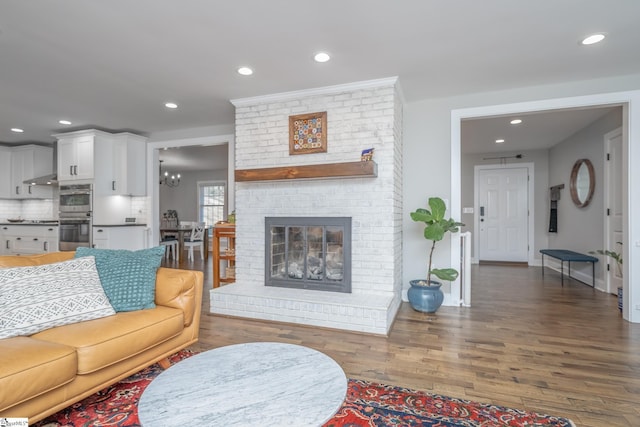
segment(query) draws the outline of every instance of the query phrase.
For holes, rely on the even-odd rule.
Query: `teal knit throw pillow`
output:
[[[164,256],[165,246],[158,246],[152,248],[135,251],[101,249],[82,247],[77,248],[75,257],[94,256],[98,273],[103,289],[115,311],[120,312],[154,308],[156,273]]]

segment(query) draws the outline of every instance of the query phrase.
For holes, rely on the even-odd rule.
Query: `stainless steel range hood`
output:
[[[57,141],[52,144],[53,151],[52,154],[52,173],[29,179],[23,181],[24,184],[35,185],[58,185],[57,166]]]
[[[42,176],[23,181],[24,184],[37,185],[57,185],[58,183],[57,177],[57,173],[51,173],[53,174],[49,174]]]

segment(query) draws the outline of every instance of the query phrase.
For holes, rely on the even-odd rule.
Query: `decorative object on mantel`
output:
[[[361,161],[371,161],[373,160],[374,148],[370,148],[362,151],[361,156]]]
[[[558,233],[557,224],[557,208],[558,200],[560,200],[561,196],[560,190],[564,188],[564,184],[561,184],[550,187],[550,215],[549,232]]]
[[[181,174],[173,174],[170,175],[168,171],[162,172],[162,164],[165,160],[159,160],[159,173],[160,179],[159,183],[167,185],[169,187],[177,187],[180,183]]]
[[[306,114],[289,116],[289,155],[327,152],[327,111]]]
[[[436,312],[444,300],[444,296],[441,289],[441,283],[431,279],[432,274],[441,280],[454,281],[458,276],[458,271],[452,268],[437,269],[432,267],[432,258],[436,243],[442,240],[447,232],[458,232],[460,226],[464,226],[464,223],[457,222],[452,219],[445,219],[446,206],[443,200],[438,197],[431,197],[428,202],[430,210],[426,209],[420,208],[410,214],[413,221],[425,223],[424,234],[425,239],[432,241],[428,257],[428,264],[426,280],[410,280],[411,287],[408,291],[408,298],[411,305],[416,311],[431,313]]]
[[[377,164],[373,161],[367,162],[350,162],[312,165],[292,166],[235,170],[235,182],[265,181],[274,180],[305,179],[332,178],[367,177],[377,177]]]

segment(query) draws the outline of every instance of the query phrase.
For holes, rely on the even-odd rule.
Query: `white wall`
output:
[[[640,74],[620,77],[587,81],[568,82],[551,85],[521,88],[443,98],[429,99],[406,104],[404,111],[404,169],[403,282],[408,288],[408,281],[423,274],[424,266],[424,239],[419,225],[410,220],[409,213],[417,207],[424,206],[429,196],[439,196],[450,201],[453,195],[452,188],[460,185],[460,176],[452,175],[452,122],[452,117],[474,113],[473,109],[483,110],[488,106],[493,106],[494,111],[509,111],[511,104],[522,103],[533,110],[546,108],[548,101],[568,97],[585,97],[574,101],[576,105],[595,99],[613,103],[633,101],[635,108],[629,108],[629,133],[624,135],[629,137],[627,171],[629,175],[629,188],[640,188],[640,172],[629,166],[640,164],[640,93],[633,92],[618,94],[614,92],[640,90]],[[625,317],[640,322],[640,280],[632,280],[640,275],[640,248],[636,249],[636,242],[640,246],[640,219],[629,216],[627,227],[628,240],[634,244],[625,246],[625,258],[632,261],[624,265],[630,270],[625,273],[625,282],[633,285],[624,296],[631,301],[626,308],[633,307],[632,312],[625,311]],[[448,242],[443,241],[434,257],[439,266],[451,265],[453,253]],[[625,208],[630,212],[640,212],[640,201],[630,197],[625,202]],[[555,102],[556,105],[568,105],[572,102]],[[453,212],[454,218],[460,218],[460,212]],[[609,96],[595,96],[598,94],[613,94]],[[499,108],[502,104],[509,107]]]
[[[609,132],[622,126],[622,109],[618,108],[590,125],[561,142],[550,150],[549,159],[549,174],[552,185],[564,183],[565,187],[561,192],[562,196],[558,203],[558,233],[548,233],[549,248],[557,248],[573,250],[583,253],[600,249],[604,247],[603,220],[605,210],[603,181],[604,175],[604,135]],[[573,203],[570,192],[570,177],[573,166],[576,161],[584,158],[588,159],[593,163],[595,174],[595,188],[592,200],[588,206],[580,208]],[[591,265],[587,263],[573,263],[571,269],[578,274],[582,272],[581,279],[591,278]],[[597,278],[603,279],[605,263],[600,262],[595,265]]]
[[[227,169],[217,169],[219,170],[187,172],[181,173],[181,180],[179,186],[174,188],[163,185],[160,186],[159,207],[161,215],[170,209],[177,211],[179,220],[184,221],[198,221],[198,181],[227,181]]]

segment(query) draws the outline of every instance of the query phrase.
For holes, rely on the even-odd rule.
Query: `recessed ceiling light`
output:
[[[167,102],[166,104],[165,102],[165,107],[169,108],[170,109],[175,109],[179,106],[175,103],[171,102]]]
[[[17,133],[23,133],[24,131],[23,129],[19,128],[11,128],[11,131]]]
[[[65,120],[59,120],[59,124],[66,125],[71,125],[72,123],[71,121]]]
[[[495,143],[500,144],[500,143],[504,143],[506,141],[503,139],[497,139],[496,138]]]
[[[315,53],[314,60],[317,62],[323,63],[329,61],[330,59],[330,55],[324,52],[320,52],[316,54]]]
[[[238,68],[237,72],[242,75],[247,76],[251,75],[253,74],[253,70],[251,68],[243,66],[243,67]]]
[[[522,119],[514,119],[510,121],[510,124],[514,125],[519,124],[523,123],[522,122]]]
[[[583,39],[581,42],[582,45],[591,45],[600,42],[605,39],[605,34],[601,33],[596,33],[598,34],[593,34]]]

